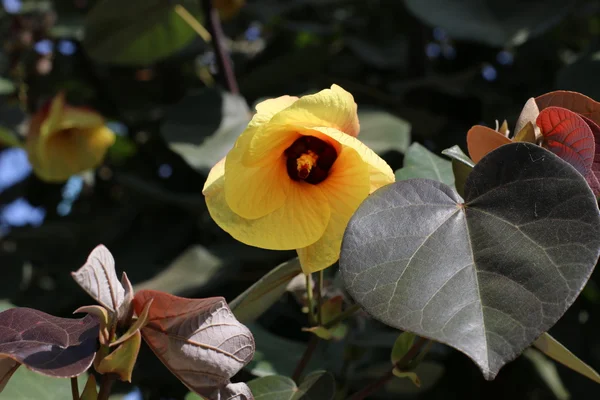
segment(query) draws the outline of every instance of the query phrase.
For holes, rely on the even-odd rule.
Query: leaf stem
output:
[[[201,0],[201,3],[208,22],[208,28],[213,40],[212,40],[220,75],[224,85],[229,92],[233,94],[238,94],[239,90],[231,62],[229,57],[225,50],[224,43],[224,36],[217,8],[213,8],[212,0]]]
[[[71,380],[71,386],[72,396],[73,400],[78,400],[80,399],[79,394],[78,382],[77,377],[72,377]]]
[[[335,326],[346,319],[350,316],[357,312],[360,308],[361,307],[357,304],[353,304],[353,305],[349,307],[341,313],[336,316],[335,318],[323,325],[323,327],[327,329],[331,328]]]
[[[210,43],[212,39],[211,35],[207,29],[185,8],[182,5],[178,4],[174,7],[175,12],[200,36],[206,43]]]
[[[304,370],[308,364],[314,353],[316,349],[319,342],[319,337],[315,335],[311,335],[308,345],[293,373],[292,378],[296,383],[299,383],[299,380],[302,376]]]
[[[101,383],[100,390],[98,394],[97,400],[108,400],[116,375],[111,373],[108,373],[103,375]]]
[[[318,272],[317,295],[317,321],[319,326],[323,325],[322,312],[323,297],[324,289],[324,272],[325,271],[321,270]]]
[[[394,377],[393,372],[395,368],[402,370],[417,356],[420,350],[430,340],[420,337],[419,337],[405,355],[384,375],[374,382],[373,382],[349,398],[351,400],[363,400],[384,386],[388,381]]]
[[[308,312],[309,322],[311,326],[314,326],[316,322],[315,314],[314,310],[313,287],[311,278],[312,274],[307,274],[306,277],[306,286],[307,300]]]

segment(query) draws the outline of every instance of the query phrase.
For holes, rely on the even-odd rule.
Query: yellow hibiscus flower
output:
[[[72,175],[97,166],[101,163],[109,147],[113,145],[115,140],[115,134],[106,126],[103,117],[95,112],[86,108],[74,107],[65,104],[64,93],[59,93],[49,104],[38,111],[32,118],[26,140],[25,147],[35,174],[43,180],[50,182],[64,182]]]
[[[338,260],[343,233],[350,218],[363,200],[376,189],[394,181],[394,175],[388,164],[355,137],[359,134],[357,107],[352,95],[334,84],[330,89],[299,98],[288,96],[267,100],[255,106],[257,112],[228,155],[211,169],[203,190],[210,214],[219,226],[241,242],[258,247],[276,250],[296,249],[303,269],[306,274],[327,268]]]
[[[301,98],[286,96],[264,101],[256,106],[256,113],[227,156],[211,169],[203,190],[209,212],[218,225],[236,239],[252,246],[275,250],[297,250],[303,270],[306,274],[327,268],[338,260],[343,235],[349,220],[360,204],[371,192],[394,181],[394,174],[386,162],[356,138],[360,129],[353,96],[335,84],[329,89]]]

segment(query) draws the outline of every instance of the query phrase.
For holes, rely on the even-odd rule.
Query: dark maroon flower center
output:
[[[337,157],[337,153],[334,147],[330,144],[316,137],[310,136],[302,136],[283,152],[287,158],[286,166],[288,174],[292,180],[298,181],[302,180],[308,183],[317,184],[325,180],[331,167],[334,163]]]

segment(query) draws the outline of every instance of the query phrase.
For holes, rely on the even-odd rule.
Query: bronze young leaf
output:
[[[245,390],[245,384],[230,384],[230,379],[253,358],[255,347],[254,339],[248,328],[236,320],[224,299],[219,297],[202,299],[188,299],[153,290],[142,290],[134,297],[134,306],[137,314],[141,313],[144,306],[149,300],[154,299],[148,313],[148,323],[141,331],[144,339],[161,361],[190,389],[204,397],[215,399],[227,391],[227,398],[237,397],[247,399],[251,398],[250,390]],[[230,393],[234,388],[238,393]]]

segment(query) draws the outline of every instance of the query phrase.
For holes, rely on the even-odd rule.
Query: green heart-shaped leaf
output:
[[[527,143],[516,143],[502,146],[488,154],[474,167],[465,184],[465,202],[448,186],[435,181],[419,179],[398,182],[379,189],[365,200],[352,218],[345,232],[340,261],[340,268],[345,285],[356,301],[377,319],[391,326],[448,344],[463,352],[477,363],[487,379],[493,379],[502,366],[516,357],[559,319],[581,291],[597,262],[600,250],[600,216],[595,198],[581,175],[567,163],[543,148]]]

